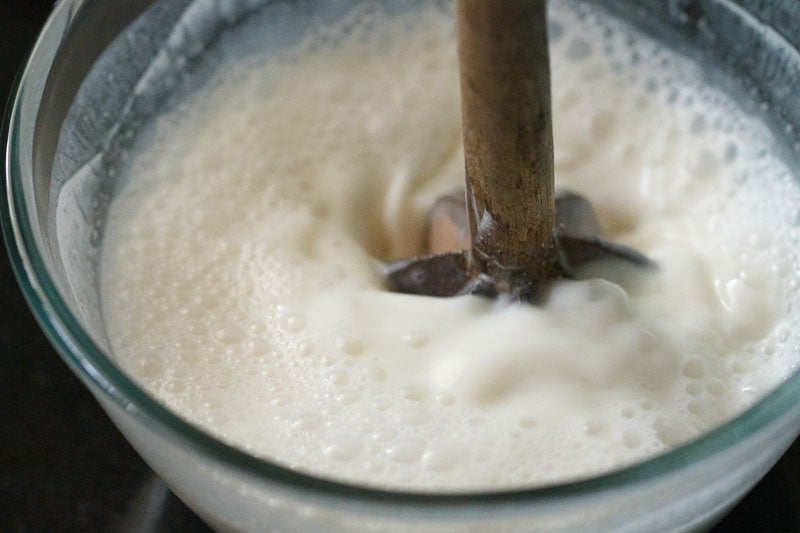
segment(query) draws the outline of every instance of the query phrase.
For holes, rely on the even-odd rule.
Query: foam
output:
[[[597,474],[677,446],[740,412],[797,368],[799,191],[785,165],[772,152],[769,130],[739,110],[729,97],[703,84],[702,69],[581,4],[559,3],[551,15],[557,182],[590,197],[610,237],[640,249],[660,263],[659,271],[646,277],[598,266],[585,272],[583,281],[558,283],[542,309],[474,298],[434,299],[387,293],[378,261],[417,254],[426,212],[436,197],[463,183],[457,70],[451,12],[437,4],[414,14],[383,15],[373,4],[314,34],[275,58],[253,57],[218,71],[203,90],[155,121],[124,169],[128,184],[110,209],[101,265],[103,312],[115,356],[122,367],[175,411],[230,443],[290,467],[360,483],[409,489],[470,491],[545,484]]]

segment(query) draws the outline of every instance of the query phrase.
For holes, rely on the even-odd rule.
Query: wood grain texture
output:
[[[554,259],[557,255],[554,233],[554,177],[550,75],[546,26],[546,4],[545,0],[492,2],[485,0],[458,0],[457,5],[458,47],[460,66],[468,213],[473,245],[472,253],[475,271],[487,274],[502,286],[516,278],[541,281],[554,278]]]

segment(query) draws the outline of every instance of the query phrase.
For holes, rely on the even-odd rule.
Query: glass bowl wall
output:
[[[178,60],[191,63],[228,27],[246,23],[256,13],[266,21],[264,46],[287,46],[315,24],[322,24],[362,2],[232,0],[211,2],[179,0],[109,2],[104,0],[61,0],[47,23],[20,77],[6,117],[6,172],[0,216],[11,258],[27,298],[44,330],[72,370],[81,378],[136,449],[182,499],[214,527],[225,530],[426,530],[449,531],[501,529],[537,530],[614,529],[643,530],[691,529],[714,520],[732,506],[775,462],[800,432],[800,374],[795,373],[787,382],[742,415],[701,438],[664,455],[614,473],[579,482],[538,489],[479,494],[439,495],[374,490],[307,476],[252,457],[222,443],[168,411],[117,368],[111,357],[99,309],[97,262],[106,209],[118,186],[109,170],[124,153],[146,119],[167,104],[180,79],[169,74]],[[650,33],[665,44],[714,66],[709,75],[734,93],[745,96],[774,129],[779,148],[795,163],[800,125],[800,4],[791,0],[770,2],[708,0],[640,1],[605,0],[597,3]],[[401,9],[413,9],[414,2],[406,2]],[[146,76],[155,83],[140,84]]]

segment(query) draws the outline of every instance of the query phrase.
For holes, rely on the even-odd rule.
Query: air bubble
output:
[[[270,404],[276,407],[284,407],[292,404],[292,399],[291,395],[285,393],[283,394],[279,394],[271,399]]]
[[[286,318],[285,322],[285,326],[287,330],[293,332],[297,332],[302,331],[305,326],[305,322],[303,318],[298,316],[293,315]]]
[[[428,344],[430,339],[428,334],[423,332],[411,332],[403,335],[403,340],[406,344],[415,349],[419,349],[424,347]]]
[[[366,374],[369,379],[376,382],[380,382],[386,379],[386,371],[382,367],[376,366],[368,366],[366,369]]]
[[[299,342],[297,346],[297,351],[298,355],[302,357],[306,357],[311,356],[314,352],[314,342],[307,340]]]
[[[350,405],[355,403],[359,401],[361,397],[357,391],[351,390],[346,390],[336,395],[335,400],[344,405]]]
[[[351,436],[338,436],[323,448],[323,454],[336,460],[352,460],[361,455],[363,444],[359,438]]]
[[[704,415],[706,411],[705,405],[699,401],[693,400],[688,403],[687,408],[689,412],[695,415],[700,416]]]
[[[663,416],[658,416],[652,425],[657,437],[665,446],[674,447],[688,440],[693,434],[692,429],[671,417]]]
[[[393,405],[388,399],[384,398],[378,398],[373,404],[373,408],[378,411],[386,411]]]
[[[474,416],[470,418],[469,417],[468,422],[469,426],[474,427],[480,427],[484,425],[485,423],[485,418],[484,418],[480,416]]]
[[[333,371],[328,374],[328,381],[335,386],[340,387],[347,385],[349,382],[349,376],[347,372],[343,370],[338,369]]]
[[[396,438],[399,433],[397,429],[391,428],[384,428],[373,432],[371,436],[373,440],[380,442],[385,442],[390,441]]]
[[[574,60],[582,60],[587,58],[591,54],[592,50],[591,44],[583,38],[574,38],[569,44],[566,54],[567,58]]]
[[[395,462],[408,464],[416,462],[420,460],[425,450],[426,444],[424,440],[416,438],[404,438],[396,442],[387,448],[385,452],[388,458]]]
[[[703,362],[699,359],[693,358],[688,361],[683,365],[682,370],[682,374],[686,377],[695,379],[703,377],[705,374],[705,370]]]
[[[250,338],[245,343],[245,349],[247,354],[251,356],[264,356],[268,355],[270,350],[270,346],[268,342],[264,339],[260,338]]]
[[[737,158],[739,150],[737,145],[734,143],[729,143],[725,150],[724,156],[724,160],[726,163],[730,163],[734,162]]]
[[[638,433],[633,430],[628,429],[623,432],[623,443],[626,448],[631,449],[636,449],[640,447],[642,443],[642,440]]]
[[[692,381],[687,384],[685,389],[688,394],[692,396],[698,396],[702,394],[703,390],[703,386],[699,383],[695,381]]]
[[[770,244],[771,240],[771,236],[764,231],[756,231],[749,232],[748,239],[750,245],[756,249],[759,250],[767,248]]]
[[[158,376],[160,376],[163,370],[163,365],[158,360],[150,359],[140,359],[139,364],[139,375],[146,379],[152,379]]]
[[[616,118],[611,113],[603,112],[599,112],[591,119],[590,129],[592,134],[596,139],[603,140],[613,135]]]
[[[428,410],[420,406],[407,406],[398,410],[396,414],[396,419],[401,425],[416,426],[420,426],[431,420],[432,416]]]
[[[167,385],[170,392],[176,395],[179,395],[183,393],[188,390],[187,383],[180,379],[172,379]]]
[[[788,219],[789,224],[796,227],[800,225],[800,208],[796,208],[791,210],[789,214]]]
[[[426,470],[437,472],[443,472],[451,470],[459,463],[459,457],[464,455],[464,449],[435,449],[425,452],[422,458],[422,467]]]
[[[401,391],[402,397],[408,400],[421,403],[427,403],[431,401],[432,395],[429,389],[423,386],[406,386]]]
[[[549,39],[552,43],[556,43],[563,37],[564,33],[564,29],[563,24],[559,21],[554,19],[550,19],[548,26],[548,35]]]
[[[585,430],[586,434],[593,436],[597,436],[603,434],[607,429],[607,424],[604,420],[596,419],[590,419],[585,424]]]
[[[776,333],[776,337],[778,341],[778,343],[783,344],[788,340],[790,333],[790,329],[785,324],[777,329]]]
[[[316,430],[322,426],[322,419],[319,415],[315,414],[309,414],[305,415],[302,415],[296,418],[292,423],[292,427],[299,430],[308,431]]]
[[[327,405],[321,410],[321,414],[326,421],[326,422],[330,422],[330,419],[339,414],[341,410],[340,408],[334,405]]]
[[[212,338],[217,342],[221,344],[230,345],[239,343],[243,341],[245,337],[243,332],[241,329],[234,327],[228,327],[226,328],[220,328],[214,331]]]
[[[336,346],[343,352],[348,355],[352,356],[356,356],[361,355],[364,349],[364,346],[361,340],[357,338],[351,337],[344,337],[336,340]]]
[[[713,379],[706,384],[706,388],[712,396],[721,396],[725,394],[726,388],[724,384],[720,380]]]
[[[374,430],[373,425],[368,422],[360,422],[355,428],[355,432],[360,434],[366,436],[370,435]]]
[[[692,120],[690,126],[690,132],[696,135],[704,133],[706,131],[707,125],[705,116],[701,114],[696,114]]]

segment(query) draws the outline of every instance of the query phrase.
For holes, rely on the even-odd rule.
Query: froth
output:
[[[551,25],[557,182],[591,198],[610,237],[644,251],[660,264],[659,272],[644,277],[599,266],[586,270],[583,281],[556,284],[545,307],[518,306],[476,298],[432,299],[386,293],[377,261],[418,254],[425,213],[436,197],[463,183],[457,71],[451,13],[438,7],[411,14],[382,15],[374,5],[312,34],[284,55],[225,66],[202,91],[156,122],[127,167],[128,185],[111,208],[103,253],[103,306],[114,354],[122,366],[170,407],[225,440],[290,467],[368,484],[428,490],[479,490],[547,483],[596,474],[672,448],[735,415],[797,366],[798,189],[783,164],[770,153],[768,132],[721,94],[703,85],[698,67],[584,6],[560,3],[552,7]]]

